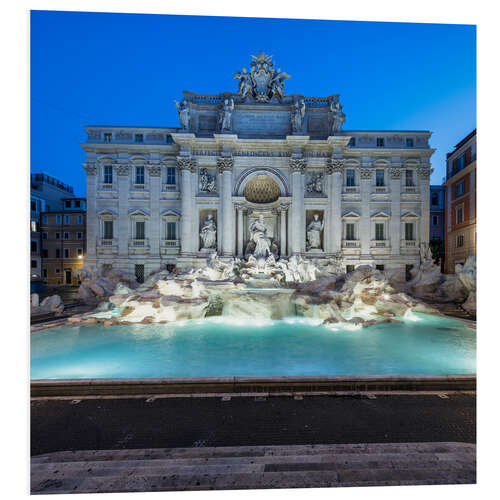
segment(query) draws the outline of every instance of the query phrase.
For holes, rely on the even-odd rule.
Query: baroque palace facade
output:
[[[87,263],[103,271],[108,269],[135,274],[139,282],[148,274],[166,266],[183,268],[205,266],[207,256],[215,251],[222,257],[287,258],[295,254],[307,258],[337,258],[348,272],[360,264],[371,264],[390,272],[404,272],[420,262],[420,247],[429,244],[429,198],[430,158],[434,151],[429,146],[430,131],[342,131],[345,117],[337,95],[318,97],[284,94],[284,83],[290,76],[276,69],[270,55],[252,56],[251,70],[235,73],[240,91],[211,95],[200,95],[185,91],[183,102],[176,103],[180,122],[178,128],[158,128],[103,126],[86,126],[88,138],[82,146],[86,153],[85,169],[87,174]]]

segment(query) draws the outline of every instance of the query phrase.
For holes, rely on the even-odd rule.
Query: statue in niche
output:
[[[210,175],[207,170],[204,168],[200,170],[200,191],[205,192],[212,193],[216,193],[216,179],[215,175]]]
[[[253,254],[257,259],[262,258],[267,258],[271,253],[271,239],[267,235],[267,229],[265,226],[263,218],[263,214],[260,214],[258,219],[255,219],[250,226],[250,238],[253,243],[255,243],[255,248]]]
[[[184,100],[183,100],[180,105],[175,99],[175,105],[177,109],[179,115],[179,119],[182,130],[189,130],[190,124],[190,110],[186,101]]]
[[[323,175],[322,173],[318,173],[316,174],[312,173],[310,179],[311,180],[307,183],[306,190],[309,193],[323,193]]]
[[[337,99],[331,101],[330,105],[329,118],[331,126],[331,135],[334,135],[340,132],[344,123],[346,119],[346,115],[342,112],[342,107]]]
[[[226,98],[223,109],[220,115],[219,121],[221,126],[221,131],[231,131],[231,124],[232,112],[234,109],[234,101],[232,98],[230,101]]]
[[[292,128],[293,132],[301,132],[302,130],[303,119],[304,119],[306,107],[304,100],[303,99],[295,102],[294,107],[292,113]]]
[[[323,229],[324,225],[323,221],[319,219],[319,215],[314,213],[313,220],[309,224],[307,228],[307,232],[308,250],[313,249],[321,249],[321,233]]]
[[[213,219],[212,214],[208,214],[200,233],[201,238],[203,242],[202,249],[212,249],[216,247],[216,225]]]

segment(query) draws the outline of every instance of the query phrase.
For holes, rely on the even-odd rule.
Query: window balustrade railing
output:
[[[136,248],[143,248],[148,246],[149,244],[149,240],[145,238],[140,238],[136,239],[131,239],[129,243],[129,246]]]
[[[416,240],[401,240],[401,246],[404,248],[418,248],[419,246],[419,242]]]
[[[360,245],[360,241],[358,240],[342,240],[342,247],[347,248],[358,248]]]
[[[161,246],[171,248],[175,248],[180,246],[180,240],[175,240],[165,239],[161,241]]]
[[[378,248],[386,248],[390,246],[390,240],[372,240],[371,243],[371,247]]]

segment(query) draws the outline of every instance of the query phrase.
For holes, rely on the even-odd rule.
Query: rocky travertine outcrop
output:
[[[78,321],[102,321],[106,324],[168,322],[222,315],[246,320],[261,319],[280,319],[290,316],[301,316],[329,323],[348,323],[368,325],[383,321],[391,321],[412,311],[434,314],[438,312],[426,300],[460,300],[468,310],[475,311],[475,261],[470,260],[453,277],[440,275],[433,264],[427,260],[415,270],[411,282],[402,282],[400,276],[390,276],[367,265],[360,266],[350,274],[340,273],[337,259],[320,263],[295,257],[275,261],[273,256],[259,261],[254,258],[245,261],[238,259],[221,259],[212,253],[207,259],[206,267],[185,273],[161,271],[150,276],[142,286],[122,281],[116,274],[101,278],[91,271],[84,281],[81,293],[100,306],[92,313],[82,316]]]
[[[58,295],[54,295],[47,297],[40,302],[39,299],[39,294],[33,293],[30,298],[31,300],[31,314],[32,316],[36,315],[54,313],[59,314],[64,311],[64,305],[60,296]]]

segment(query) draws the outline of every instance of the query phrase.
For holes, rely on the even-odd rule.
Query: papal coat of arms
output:
[[[239,80],[239,93],[243,99],[251,97],[258,102],[267,102],[275,96],[281,101],[284,94],[284,81],[289,79],[291,76],[279,69],[275,71],[271,56],[267,55],[262,51],[256,56],[252,55],[251,70],[248,74],[246,68],[242,68],[242,71],[235,74],[234,78]]]

